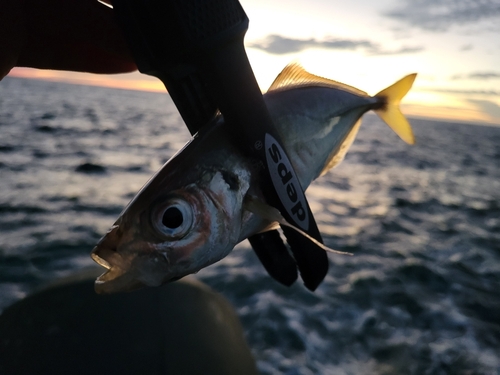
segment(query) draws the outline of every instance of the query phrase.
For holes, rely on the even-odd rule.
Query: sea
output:
[[[227,298],[234,306],[261,374],[271,375],[350,374],[500,374],[500,127],[410,119],[418,142],[412,147],[401,141],[374,115],[367,114],[356,140],[343,163],[310,186],[306,193],[326,243],[331,248],[351,252],[353,256],[329,254],[330,270],[322,285],[313,293],[298,282],[288,289],[269,277],[246,241],[240,244],[225,259],[200,271],[196,277]],[[168,94],[132,91],[8,77],[0,82],[0,312],[44,284],[93,266],[90,251],[149,177],[191,138]]]

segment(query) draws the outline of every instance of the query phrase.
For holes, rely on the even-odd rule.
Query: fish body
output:
[[[236,244],[257,233],[275,228],[279,213],[267,205],[261,190],[260,162],[243,154],[231,137],[224,119],[220,115],[210,126],[206,126],[181,150],[168,161],[146,184],[125,209],[108,233],[101,239],[92,252],[92,258],[108,270],[96,280],[96,292],[103,293],[131,290],[144,286],[157,286],[196,272],[228,255]],[[277,132],[290,159],[303,189],[307,188],[311,182],[341,162],[357,133],[362,115],[372,109],[408,143],[414,143],[411,127],[399,110],[398,103],[414,82],[415,75],[408,76],[387,89],[372,97],[361,91],[346,85],[309,74],[297,65],[289,65],[277,78],[264,98]],[[278,161],[280,153],[269,148],[272,157]],[[286,171],[282,171],[281,178],[286,181]]]

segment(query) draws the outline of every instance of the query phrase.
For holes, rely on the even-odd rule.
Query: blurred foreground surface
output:
[[[270,279],[245,240],[226,259],[200,272],[197,277],[228,298],[235,307],[245,329],[246,336],[262,374],[500,374],[500,128],[411,120],[417,139],[416,147],[407,146],[374,116],[365,116],[359,135],[343,164],[312,185],[306,193],[328,246],[354,253],[353,257],[330,255],[330,271],[325,281],[313,295],[299,283],[288,289]],[[190,138],[167,95],[7,78],[0,83],[0,311],[43,284],[92,265],[89,252],[148,178]]]
[[[135,375],[139,374],[158,375],[174,374],[179,375],[256,375],[255,362],[247,345],[238,317],[228,301],[202,283],[189,277],[161,288],[151,288],[141,293],[116,294],[105,298],[94,293],[94,280],[99,273],[93,272],[79,272],[52,285],[7,308],[0,317],[0,372],[4,375],[65,374],[86,375]]]

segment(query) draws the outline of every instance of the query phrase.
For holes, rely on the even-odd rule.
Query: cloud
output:
[[[251,43],[249,47],[260,49],[272,54],[284,54],[298,52],[310,48],[336,49],[339,50],[354,50],[361,47],[363,48],[373,49],[377,47],[371,42],[367,40],[332,39],[321,41],[312,38],[310,39],[294,39],[276,35],[269,35],[263,40]]]
[[[404,46],[400,48],[395,50],[380,50],[372,51],[372,53],[370,54],[377,55],[390,55],[403,54],[416,53],[421,52],[425,50],[425,48],[421,46],[412,47],[408,46]]]
[[[359,40],[352,39],[332,38],[328,38],[324,40],[317,40],[313,38],[307,39],[297,39],[285,37],[278,35],[270,35],[259,41],[250,42],[247,46],[265,51],[269,53],[278,55],[299,52],[307,49],[314,48],[336,50],[356,50],[361,49],[372,55],[383,55],[396,54],[413,53],[423,51],[424,47],[416,47],[404,46],[396,50],[383,50],[378,43],[363,39]]]
[[[482,111],[488,114],[492,117],[495,118],[500,119],[500,106],[494,102],[486,100],[481,100],[469,99],[468,101],[473,104],[480,108]]]
[[[496,90],[482,90],[464,89],[460,89],[438,88],[430,88],[420,87],[422,88],[418,88],[423,91],[443,93],[453,94],[476,95],[499,96],[500,96],[500,91]]]
[[[475,47],[471,44],[465,44],[467,45],[463,45],[460,49],[462,51],[469,51],[473,49]]]
[[[383,15],[400,20],[412,26],[426,30],[435,31],[445,31],[455,25],[473,24],[482,21],[487,20],[492,22],[497,25],[500,20],[500,2],[497,0],[401,0],[402,5],[395,9],[384,13]]]
[[[450,78],[453,80],[462,80],[466,79],[477,80],[484,80],[499,79],[500,77],[500,72],[472,72],[474,73],[454,75]]]

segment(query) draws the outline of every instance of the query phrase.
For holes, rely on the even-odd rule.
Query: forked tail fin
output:
[[[409,144],[415,144],[415,138],[410,124],[400,110],[399,105],[403,97],[405,96],[412,86],[417,74],[410,74],[392,85],[376,94],[375,97],[380,98],[384,98],[386,104],[381,108],[375,110],[378,116],[402,139]]]

